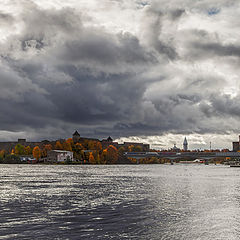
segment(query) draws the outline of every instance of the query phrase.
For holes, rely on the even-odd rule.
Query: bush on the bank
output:
[[[20,157],[12,154],[8,155],[3,159],[0,159],[1,163],[10,164],[20,164],[21,162]]]

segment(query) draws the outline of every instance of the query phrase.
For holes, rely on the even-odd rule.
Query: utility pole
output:
[[[210,143],[210,152],[211,150],[211,141]]]

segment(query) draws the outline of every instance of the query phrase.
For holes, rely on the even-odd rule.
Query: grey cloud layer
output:
[[[187,25],[187,20],[197,16],[211,22],[220,21],[218,15],[233,9],[233,1],[228,1],[227,7],[225,1],[212,1],[212,6],[208,6],[207,1],[196,2],[184,0],[172,4],[167,1],[146,2],[136,1],[134,7],[140,22],[128,23],[139,26],[138,32],[115,31],[99,24],[91,24],[91,12],[86,13],[80,9],[69,8],[53,9],[42,9],[33,3],[21,1],[21,10],[18,16],[0,12],[0,22],[13,27],[21,23],[21,31],[10,34],[0,45],[1,60],[0,65],[0,122],[1,130],[34,132],[36,138],[53,136],[68,135],[76,128],[85,134],[102,137],[110,134],[116,137],[121,136],[162,134],[166,132],[179,133],[218,133],[237,130],[240,112],[238,105],[239,95],[238,84],[232,80],[239,75],[237,67],[239,60],[239,44],[232,37],[233,33],[220,34],[217,28],[210,32],[208,27],[200,29]],[[227,71],[230,67],[234,77],[228,77]],[[234,94],[228,94],[228,88],[232,85]],[[215,7],[220,11],[208,12]],[[127,4],[119,13],[127,10]]]

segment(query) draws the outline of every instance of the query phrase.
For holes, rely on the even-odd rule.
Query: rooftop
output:
[[[77,132],[79,131],[75,131],[73,135],[74,136],[79,136],[81,135]]]
[[[64,153],[70,153],[72,151],[59,150],[52,150],[53,152]]]

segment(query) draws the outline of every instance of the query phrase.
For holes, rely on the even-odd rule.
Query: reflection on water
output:
[[[223,166],[187,165],[142,165],[84,166],[0,165],[0,239],[165,239],[202,239],[240,239],[240,169]]]

